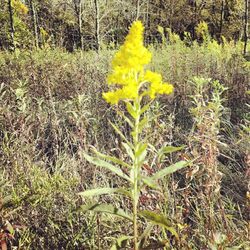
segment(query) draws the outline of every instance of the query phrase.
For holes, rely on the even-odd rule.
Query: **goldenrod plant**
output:
[[[140,210],[140,194],[142,189],[146,186],[151,188],[160,190],[158,180],[188,165],[187,161],[181,161],[163,169],[150,176],[143,175],[142,168],[146,158],[149,145],[146,138],[143,137],[143,129],[149,124],[150,120],[145,114],[158,94],[171,94],[173,91],[173,86],[168,83],[164,83],[161,74],[149,70],[145,70],[145,66],[151,61],[151,54],[148,49],[143,46],[143,33],[144,27],[140,21],[136,21],[132,25],[124,43],[114,57],[112,64],[112,71],[107,80],[109,85],[115,86],[111,91],[103,93],[103,97],[109,104],[117,104],[120,102],[124,102],[129,115],[120,114],[131,128],[131,138],[127,138],[112,122],[111,125],[123,140],[122,144],[130,160],[127,162],[117,158],[99,153],[95,150],[97,157],[93,157],[85,154],[85,158],[90,162],[100,167],[106,168],[125,180],[129,185],[124,187],[114,188],[108,187],[89,190],[79,193],[84,197],[90,197],[96,195],[119,193],[129,198],[132,202],[132,214],[129,214],[128,209],[118,209],[110,205],[98,204],[92,204],[89,206],[84,206],[82,209],[115,214],[121,216],[133,223],[133,237],[128,235],[122,238],[127,240],[133,238],[133,245],[135,250],[139,249],[142,240],[140,223],[138,223],[139,217],[141,217],[168,230],[178,238],[178,236],[173,227],[171,227],[167,219],[162,215],[153,211],[145,210]],[[174,147],[164,147],[158,153],[167,153],[175,151],[179,149]]]

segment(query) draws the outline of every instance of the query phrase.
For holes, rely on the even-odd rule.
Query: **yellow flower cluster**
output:
[[[120,50],[116,53],[112,62],[113,72],[107,77],[108,84],[121,85],[121,87],[114,91],[103,93],[103,96],[106,101],[111,104],[117,104],[121,100],[132,100],[136,99],[139,95],[140,88],[145,84],[150,84],[147,90],[144,90],[152,99],[155,98],[156,94],[169,94],[174,90],[172,85],[163,83],[161,75],[150,71],[144,72],[144,66],[148,64],[151,60],[151,53],[144,47],[143,42],[143,35],[144,27],[140,21],[135,21],[132,25],[129,33],[126,38],[125,43],[121,46]]]
[[[198,36],[203,37],[208,34],[208,24],[204,21],[202,22],[200,22],[195,29],[196,33]]]
[[[17,13],[25,15],[28,13],[28,7],[19,0],[14,0],[11,2],[12,6]]]
[[[148,93],[151,99],[154,99],[157,93],[158,94],[171,94],[173,91],[173,85],[167,83],[163,83],[161,74],[156,73],[151,71],[146,71],[144,78],[146,81],[151,83],[151,85]]]

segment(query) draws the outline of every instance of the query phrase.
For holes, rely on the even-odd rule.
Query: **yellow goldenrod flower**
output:
[[[149,90],[149,95],[151,99],[154,99],[157,93],[158,94],[171,94],[173,91],[173,85],[172,85],[168,83],[163,83],[162,80],[162,76],[159,74],[151,71],[147,71],[144,77],[145,80],[151,83]]]
[[[114,91],[103,93],[103,97],[108,103],[113,104],[117,104],[121,100],[135,100],[139,95],[140,88],[144,85],[148,84],[148,89],[144,90],[152,99],[155,98],[156,94],[170,94],[173,90],[173,86],[169,84],[164,84],[162,81],[162,76],[158,74],[151,71],[144,72],[144,68],[151,60],[151,54],[148,49],[144,47],[143,42],[143,34],[144,28],[141,21],[135,21],[132,25],[123,45],[122,45],[120,49],[115,55],[112,62],[112,73],[108,76],[107,80],[108,84],[113,85],[121,85],[121,87]]]

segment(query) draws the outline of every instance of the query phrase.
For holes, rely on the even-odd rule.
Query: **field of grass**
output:
[[[91,188],[102,187],[121,187],[125,184],[113,174],[86,161],[83,152],[91,154],[90,145],[100,151],[126,161],[127,156],[122,149],[120,138],[110,123],[114,123],[129,138],[131,129],[120,117],[117,112],[126,113],[124,105],[111,106],[103,100],[102,93],[108,90],[106,79],[114,51],[103,48],[99,54],[92,51],[86,52],[68,53],[59,49],[46,49],[34,51],[0,52],[0,211],[1,239],[12,249],[109,249],[132,249],[132,241],[114,245],[120,235],[133,235],[133,224],[109,213],[95,213],[84,209],[83,205],[98,202],[102,202],[114,205],[119,208],[131,207],[130,201],[120,195],[104,195],[91,198],[84,198],[78,193]],[[144,131],[145,136],[149,135],[149,143],[159,150],[164,145],[179,147],[184,145],[180,151],[169,153],[156,162],[153,149],[148,151],[147,160],[142,169],[146,174],[151,175],[162,168],[181,160],[193,161],[190,166],[164,178],[159,181],[161,192],[146,189],[141,192],[140,209],[145,209],[161,213],[168,219],[169,227],[175,229],[177,236],[160,224],[152,225],[142,219],[139,230],[140,234],[150,226],[152,230],[151,234],[145,235],[141,249],[232,249],[250,249],[249,215],[250,195],[249,191],[250,163],[250,119],[249,114],[250,64],[241,54],[242,44],[224,41],[221,45],[214,41],[207,41],[201,44],[177,39],[170,42],[148,47],[153,54],[151,69],[162,73],[164,80],[173,84],[175,89],[171,96],[159,96],[146,113],[151,121]]]

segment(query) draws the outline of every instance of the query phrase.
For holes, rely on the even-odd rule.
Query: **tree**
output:
[[[137,0],[136,7],[136,19],[139,19],[140,15],[140,0]]]
[[[99,4],[98,0],[94,0],[95,8],[95,34],[96,44],[96,48],[99,53],[100,50],[100,23],[99,8]]]
[[[13,52],[18,47],[22,47],[28,45],[29,41],[30,35],[29,29],[27,25],[28,22],[26,17],[28,12],[28,8],[27,7],[22,1],[18,0],[9,0],[5,2],[3,2],[4,5],[7,4],[6,15],[3,14],[0,18],[1,20],[2,18],[4,22],[1,28],[5,29],[8,25],[8,28],[9,32],[6,32],[6,35],[5,40],[8,41],[8,46]]]
[[[72,51],[76,48],[87,49],[95,49],[99,51],[103,41],[106,45],[121,43],[131,23],[137,19],[141,19],[145,25],[146,42],[160,41],[161,37],[157,31],[158,24],[164,28],[169,28],[174,32],[183,37],[185,32],[191,33],[191,38],[196,39],[195,28],[200,22],[205,21],[208,25],[210,33],[214,39],[221,40],[221,36],[237,41],[243,37],[244,41],[244,52],[245,54],[248,41],[248,18],[249,0],[213,0],[209,1],[201,0],[118,0],[0,0],[0,47],[14,49],[14,47],[29,47],[32,45],[36,47],[40,46],[45,43],[53,46],[66,48],[68,51]],[[25,15],[27,8],[29,11],[29,16]],[[244,28],[242,28],[242,23],[244,15]]]
[[[10,29],[11,45],[11,50],[12,48],[15,52],[15,35],[14,24],[13,11],[12,4],[12,0],[8,0],[8,4],[9,16]]]
[[[249,5],[248,0],[245,0],[245,14],[244,29],[244,55],[248,54],[247,53],[247,49],[248,37],[248,17]]]
[[[223,25],[224,15],[224,0],[222,0],[221,3],[221,8],[220,23],[220,28],[219,31],[221,37],[222,34]]]
[[[37,18],[36,11],[33,0],[29,0],[30,12],[32,18],[33,30],[35,41],[35,47],[38,48],[39,46],[39,36],[38,27]]]
[[[83,0],[73,0],[74,8],[77,18],[78,24],[78,29],[80,44],[81,50],[85,49],[84,48],[84,41],[82,28],[82,24],[83,8]]]

